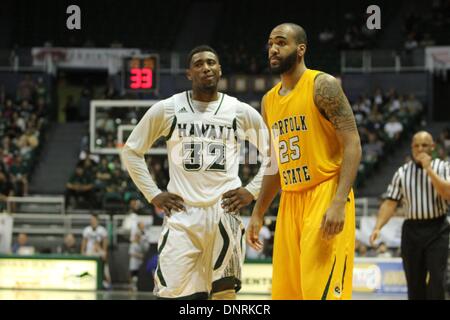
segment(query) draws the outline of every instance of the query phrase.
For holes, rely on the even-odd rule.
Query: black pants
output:
[[[420,221],[408,220],[405,221],[402,228],[401,251],[408,289],[408,297],[410,300],[441,299],[445,299],[446,275],[449,244],[449,233],[450,227],[446,215],[440,218]]]

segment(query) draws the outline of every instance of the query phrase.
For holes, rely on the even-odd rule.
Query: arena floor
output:
[[[155,300],[153,293],[143,292],[117,291],[90,291],[86,292],[64,291],[23,290],[10,290],[2,289],[0,292],[0,300]],[[387,295],[367,293],[353,293],[353,300],[406,300],[406,294],[393,294]],[[238,294],[237,300],[269,300],[271,296],[265,295]]]

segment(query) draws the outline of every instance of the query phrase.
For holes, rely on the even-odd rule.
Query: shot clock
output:
[[[158,81],[159,75],[159,60],[157,55],[149,55],[145,56],[141,56],[125,57],[123,60],[123,78],[124,90],[127,92],[153,92],[158,90],[159,85]]]

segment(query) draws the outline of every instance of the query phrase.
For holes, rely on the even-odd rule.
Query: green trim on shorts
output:
[[[344,280],[346,272],[346,268],[347,258],[348,257],[346,254],[345,259],[343,272],[342,279],[342,293],[344,290]]]
[[[329,289],[331,281],[335,266],[336,260],[336,255],[335,257],[331,272],[330,273],[327,283],[322,296],[321,300],[326,300],[326,299]]]
[[[224,260],[226,253],[228,249],[230,240],[229,239],[228,235],[221,221],[219,221],[219,227],[220,233],[224,241],[224,244],[217,260],[214,266],[214,270],[217,270],[222,264]]]
[[[158,254],[162,254],[161,253],[163,249],[166,244],[169,232],[169,231],[168,229],[166,233],[163,237],[163,239],[159,248],[158,249]]]
[[[167,285],[161,270],[159,259],[158,260],[157,272],[156,272],[161,284],[166,287]],[[169,230],[168,229],[166,233],[163,237],[162,243],[158,249],[158,255],[160,255],[163,249],[166,244],[169,232]]]

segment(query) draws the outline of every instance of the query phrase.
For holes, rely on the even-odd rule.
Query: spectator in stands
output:
[[[27,165],[23,162],[22,158],[23,157],[19,154],[14,157],[14,162],[10,168],[10,172],[11,182],[13,186],[14,190],[14,194],[17,196],[28,196],[28,169]]]
[[[24,120],[24,118],[20,116],[18,111],[14,111],[11,118],[11,124],[13,124],[21,130],[17,132],[24,132],[26,128],[25,118]]]
[[[7,99],[4,106],[3,115],[4,118],[9,120],[10,118],[11,120],[12,115],[14,112],[14,108],[13,101],[11,99]]]
[[[129,261],[130,283],[131,287],[133,291],[137,291],[137,285],[138,279],[139,269],[142,264],[144,257],[145,251],[141,244],[141,237],[140,233],[135,233],[129,248]]]
[[[377,88],[375,91],[374,97],[374,101],[373,99],[375,105],[379,106],[383,105],[384,99],[382,92],[380,88]]]
[[[35,107],[31,104],[29,100],[25,99],[21,101],[20,108],[20,112],[21,116],[27,119],[34,113],[35,109]]]
[[[438,140],[441,145],[442,143],[442,145],[448,155],[450,152],[450,127],[447,127],[447,128],[443,130],[439,136],[439,138]]]
[[[373,131],[377,131],[382,129],[384,125],[384,120],[383,115],[380,111],[380,109],[375,103],[372,108],[370,114],[368,115],[367,122],[368,120],[367,127],[368,129]]]
[[[85,158],[79,161],[77,165],[78,166],[82,167],[84,172],[84,175],[88,176],[90,180],[94,180],[96,178],[97,164],[90,156],[90,152],[86,152]]]
[[[396,94],[394,94],[389,97],[389,101],[387,103],[385,107],[385,110],[390,114],[394,113],[400,110],[401,104],[400,106],[400,101]]]
[[[38,77],[37,82],[35,89],[37,100],[37,101],[42,100],[44,104],[47,102],[48,96],[48,90],[46,86],[42,77],[40,77],[42,76]]]
[[[131,234],[131,239],[133,239],[136,233],[140,235],[141,242],[140,243],[145,252],[149,248],[150,240],[150,233],[145,222],[143,221],[139,221],[134,229],[132,229]]]
[[[6,201],[9,196],[13,196],[14,194],[13,187],[11,183],[8,179],[5,172],[0,171],[0,210],[4,210],[6,207]]]
[[[74,236],[71,232],[64,237],[64,241],[62,246],[59,248],[58,249],[59,252],[63,254],[78,254],[80,253],[80,249],[77,244]]]
[[[11,250],[13,254],[22,255],[31,255],[35,253],[35,248],[31,245],[28,242],[28,237],[26,233],[20,233],[17,238],[17,242],[13,244],[12,249],[13,250]]]
[[[125,176],[123,171],[120,167],[115,167],[112,171],[111,179],[107,182],[106,188],[106,192],[109,193],[114,193],[123,194],[125,191],[126,187],[126,183]]]
[[[89,256],[96,256],[101,257],[105,267],[104,271],[106,283],[103,284],[108,288],[110,284],[109,268],[107,263],[108,257],[108,234],[105,228],[99,224],[98,216],[96,214],[92,214],[90,220],[90,225],[84,228],[83,233],[83,237],[81,245],[81,254]]]
[[[382,156],[383,152],[384,143],[380,140],[378,138],[376,133],[374,132],[369,132],[368,135],[368,142],[363,145],[363,152],[364,160],[367,161],[371,162],[375,162]]]
[[[5,175],[6,173],[6,166],[4,161],[5,155],[2,147],[0,145],[0,172],[4,173]]]
[[[112,177],[111,171],[109,167],[109,163],[107,158],[106,157],[102,157],[96,171],[96,179],[95,183],[97,188],[101,190],[105,189],[108,182]]]
[[[93,206],[92,205],[93,199],[93,190],[94,186],[93,181],[91,176],[84,173],[83,167],[77,166],[74,173],[71,177],[66,185],[66,191],[65,196],[66,206],[74,207],[81,203],[88,203],[89,207]]]
[[[103,260],[106,260],[107,256],[108,241],[107,236],[107,232],[105,228],[99,224],[98,214],[91,214],[90,221],[90,225],[84,228],[83,233],[83,238],[81,246],[81,254],[86,255],[95,255],[95,243],[100,243],[101,247],[104,251]]]
[[[36,84],[35,83],[29,74],[26,74],[24,78],[19,84],[17,88],[17,99],[18,101],[27,100],[31,100],[34,96],[36,88]]]
[[[441,160],[448,161],[450,158],[450,139],[449,128],[445,128],[440,134],[437,140],[436,141],[436,146],[432,154],[433,158],[440,158]]]
[[[25,154],[32,150],[36,148],[39,144],[38,134],[35,128],[31,127],[30,127],[26,129],[26,130],[19,138],[17,143],[18,147],[22,149],[21,154]]]
[[[18,150],[17,146],[13,143],[12,142],[10,137],[13,136],[13,137],[16,135],[10,135],[6,134],[2,140],[2,149],[3,149],[5,154],[10,157],[7,164],[9,167],[12,163],[12,155]],[[6,159],[3,160],[6,162]]]
[[[416,33],[412,32],[410,33],[409,33],[406,40],[404,44],[404,48],[405,48],[407,52],[409,52],[418,47],[418,43],[417,43],[415,34]]]
[[[131,242],[133,238],[133,232],[134,234],[137,230],[139,221],[139,214],[141,210],[142,205],[140,200],[137,197],[133,196],[129,201],[127,214],[122,223],[121,228],[122,232],[126,234],[130,240]]]
[[[423,109],[423,106],[421,102],[416,98],[414,94],[410,94],[405,102],[405,105],[412,115],[416,115],[422,113]]]
[[[46,116],[47,114],[47,109],[45,100],[43,97],[39,97],[37,100],[36,109],[34,114],[37,118],[41,118]],[[43,120],[39,121],[42,122],[42,121]]]
[[[401,122],[399,122],[395,116],[391,116],[386,124],[385,123],[384,130],[385,132],[389,138],[389,139],[394,140],[398,140],[403,130],[403,126]]]
[[[367,254],[368,249],[367,246],[361,243],[359,243],[358,247],[355,249],[357,249],[355,253],[356,253],[356,256],[361,257],[365,257]]]
[[[376,255],[377,257],[386,258],[390,258],[392,257],[392,253],[389,250],[387,246],[384,242],[380,242],[376,250]]]
[[[0,136],[3,136],[5,133],[7,126],[7,120],[3,115],[3,111],[1,105],[0,108]]]

